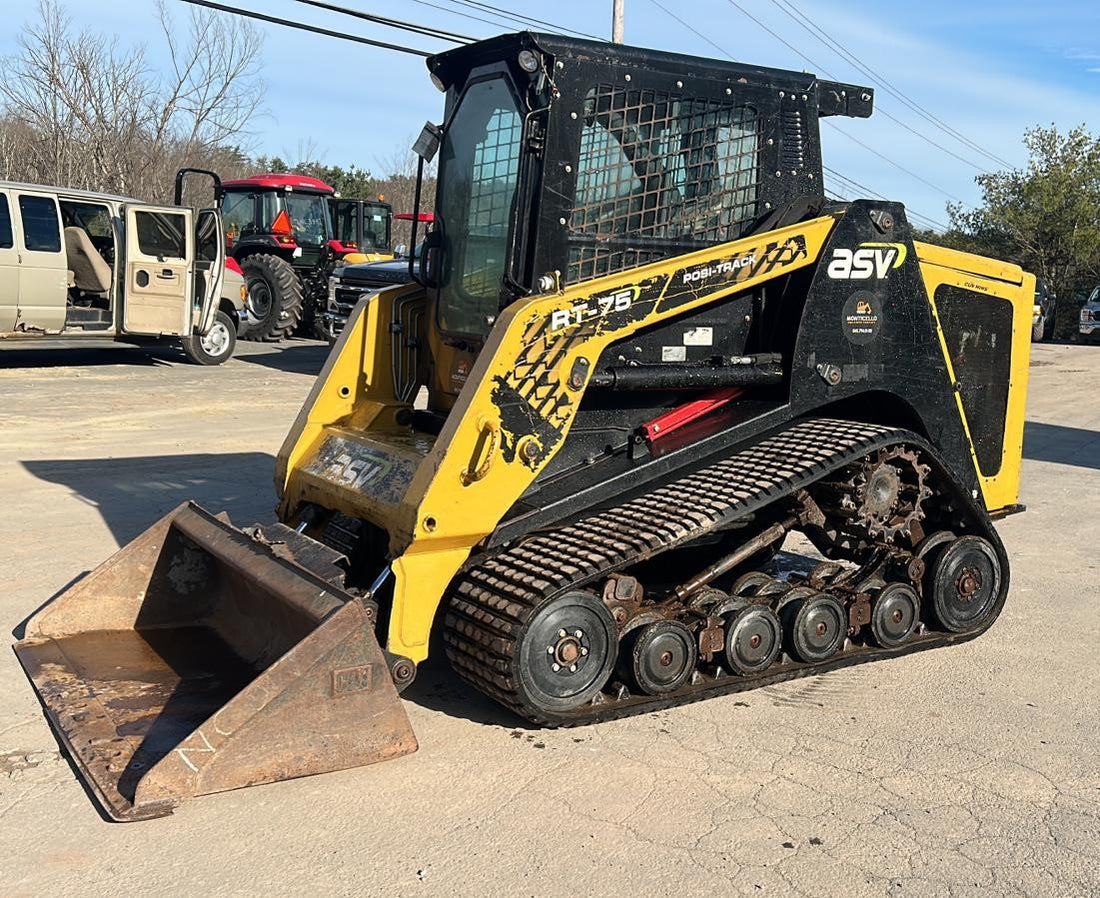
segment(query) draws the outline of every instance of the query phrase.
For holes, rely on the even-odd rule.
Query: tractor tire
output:
[[[219,365],[232,357],[235,348],[237,327],[226,312],[219,310],[209,332],[203,336],[190,336],[182,339],[182,347],[185,354],[190,361],[196,364],[207,366]]]
[[[301,283],[294,269],[289,262],[272,254],[258,253],[245,258],[241,263],[248,290],[248,322],[241,334],[241,339],[265,342],[279,342],[292,334],[301,320],[303,311],[303,296]]]

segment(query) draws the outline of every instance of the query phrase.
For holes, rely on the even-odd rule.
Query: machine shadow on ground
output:
[[[132,347],[113,344],[75,348],[58,344],[52,348],[38,344],[31,348],[4,348],[0,353],[0,369],[44,369],[68,367],[92,367],[125,366],[137,368],[144,367],[167,367],[188,363],[181,352],[170,346],[144,347]]]
[[[1100,432],[1086,429],[1047,424],[1028,420],[1025,425],[1024,444],[1024,458],[1084,468],[1100,470]]]
[[[327,343],[316,341],[295,340],[274,351],[250,353],[238,351],[234,357],[234,361],[249,363],[288,373],[314,375],[318,374],[328,358],[330,349]]]
[[[67,487],[82,501],[97,508],[120,546],[130,541],[169,511],[187,500],[192,500],[215,513],[227,511],[237,525],[273,522],[276,499],[273,485],[274,457],[267,453],[247,452],[242,453],[174,455],[97,459],[37,460],[22,462],[25,469],[38,479]]]
[[[534,725],[510,712],[501,705],[480,693],[460,680],[447,661],[442,645],[433,647],[430,659],[419,664],[415,681],[401,693],[401,698],[426,709],[475,723],[512,729],[538,729]]]

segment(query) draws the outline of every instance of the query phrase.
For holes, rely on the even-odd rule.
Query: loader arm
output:
[[[830,215],[567,288],[559,293],[521,299],[502,312],[441,432],[415,469],[405,466],[407,482],[396,519],[377,522],[389,525],[395,582],[387,649],[418,662],[427,657],[429,636],[439,601],[473,547],[494,530],[501,518],[546,467],[565,440],[597,358],[610,343],[636,331],[816,263],[837,218]],[[377,360],[388,357],[388,305],[412,288],[398,288],[369,298],[353,317],[279,455],[280,517],[290,520],[304,501],[360,517],[364,511],[364,494],[376,496],[378,483],[348,473],[370,469],[388,440],[384,429],[370,427],[386,409],[394,408],[392,381]]]

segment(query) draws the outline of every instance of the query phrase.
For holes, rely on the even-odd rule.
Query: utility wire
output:
[[[825,120],[825,124],[852,140],[870,152],[892,165],[900,171],[952,199],[960,200],[918,175],[910,171],[841,129],[831,122]],[[729,52],[675,13],[659,0],[650,0],[650,2],[727,58],[733,58]],[[813,67],[829,77],[834,78],[828,71],[824,70],[776,33],[733,0],[728,0],[734,6],[779,40]],[[920,214],[912,210],[910,214],[915,217]],[[880,199],[887,199],[878,194],[873,194]]]
[[[789,0],[770,0],[773,4],[790,17],[819,41],[844,58],[893,96],[935,127],[997,164],[1010,168],[1012,164],[990,152],[979,144],[933,114],[926,108],[897,88],[886,79],[864,63],[841,43],[826,32],[811,19],[803,13]]]
[[[460,44],[472,42],[477,39],[468,36],[410,23],[325,2],[321,0],[295,0],[301,4],[349,16],[373,23],[403,30],[438,39]]]
[[[435,54],[413,48],[331,30],[265,14],[206,0],[182,0],[182,2],[218,11],[292,28],[330,37],[423,57],[429,57]]]
[[[840,182],[840,186],[850,191],[885,201],[890,202],[888,198],[862,184],[848,176],[823,164],[824,172],[836,181]],[[940,221],[929,217],[907,207],[907,215],[911,218],[920,220],[935,228],[945,231],[949,230],[949,226]]]
[[[411,0],[419,5],[437,10],[449,14],[490,25],[496,28],[502,27],[509,28],[513,27],[511,24],[498,18],[494,20],[462,11],[425,0]]]
[[[823,123],[872,154],[886,162],[895,168],[948,198],[965,205],[963,200],[901,165],[891,158],[875,149],[841,128],[826,119]]]
[[[735,0],[727,0],[730,4],[802,59],[818,72],[834,80],[840,80],[836,75],[817,63],[750,12]],[[979,165],[947,148],[880,107],[878,110],[879,114],[895,123],[932,146],[983,173],[987,173],[983,166]]]
[[[529,25],[538,25],[553,29],[560,33],[568,33],[598,41],[606,42],[606,38],[601,37],[536,18],[513,13],[494,5],[474,0],[448,0],[454,4],[460,4],[467,7],[499,14],[518,22]]]

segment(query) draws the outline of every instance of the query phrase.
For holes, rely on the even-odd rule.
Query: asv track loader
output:
[[[429,59],[433,80],[446,94],[445,118],[417,141],[425,156],[439,150],[436,218],[411,283],[376,293],[358,304],[278,456],[279,525],[243,528],[186,503],[31,618],[17,651],[70,753],[114,818],[161,815],[185,797],[390,758],[416,749],[398,694],[438,644],[458,676],[528,720],[552,726],[600,721],[971,639],[993,625],[1008,594],[1008,560],[990,518],[1016,509],[1034,279],[1018,267],[914,242],[902,205],[884,201],[826,202],[822,188],[819,118],[871,114],[872,91],[792,72],[526,33],[479,42]],[[784,574],[772,556],[793,531],[810,539],[821,558]]]

